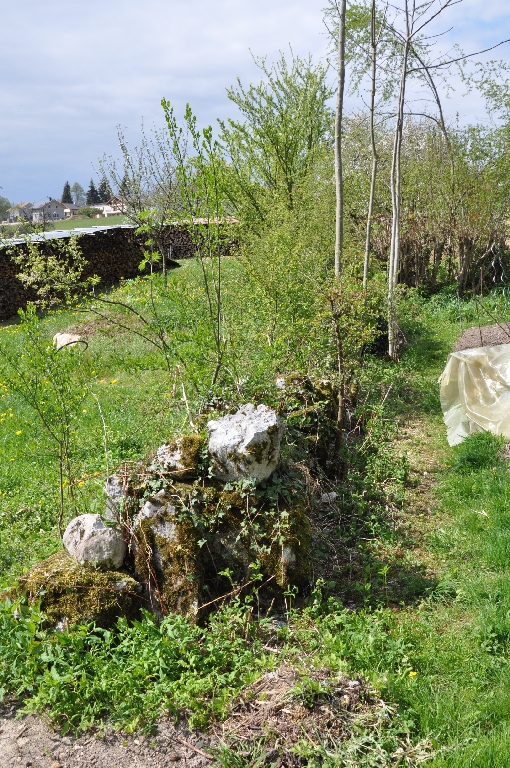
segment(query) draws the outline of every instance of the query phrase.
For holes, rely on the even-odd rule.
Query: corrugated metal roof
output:
[[[129,224],[123,224],[121,225],[103,225],[81,228],[77,228],[70,230],[53,230],[42,233],[33,234],[20,238],[10,238],[0,240],[0,247],[4,247],[16,245],[24,243],[27,238],[34,242],[40,242],[53,239],[67,238],[73,235],[93,235],[99,232],[121,229],[134,228],[134,226]]]

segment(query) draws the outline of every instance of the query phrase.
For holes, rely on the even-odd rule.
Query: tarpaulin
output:
[[[499,345],[468,349],[450,354],[445,368],[439,380],[441,405],[447,430],[447,438],[450,445],[457,445],[468,435],[478,431],[487,431],[510,438],[510,344]]]

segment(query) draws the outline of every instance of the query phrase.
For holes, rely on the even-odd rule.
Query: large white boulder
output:
[[[274,410],[264,405],[246,404],[236,413],[208,423],[209,451],[212,458],[212,474],[222,481],[230,482],[245,478],[255,478],[257,484],[270,477],[276,468],[279,459],[281,439],[284,431],[284,424]]]
[[[79,343],[84,341],[78,334],[62,332],[57,332],[53,338],[53,342],[58,350],[63,347],[68,346],[73,346]]]
[[[63,537],[63,542],[70,555],[81,563],[87,563],[104,570],[116,570],[121,567],[126,553],[126,546],[122,532],[118,527],[105,526],[99,514],[84,514],[73,519],[67,527]]]

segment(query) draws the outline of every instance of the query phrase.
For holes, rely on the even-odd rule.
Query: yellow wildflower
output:
[[[409,673],[409,677],[412,678],[416,677],[418,673],[417,671],[410,671]]]
[[[17,430],[16,433],[16,435],[20,435],[22,434],[22,430]]]

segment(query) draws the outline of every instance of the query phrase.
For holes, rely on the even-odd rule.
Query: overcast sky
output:
[[[60,198],[64,182],[79,182],[86,188],[102,153],[116,154],[116,126],[121,124],[134,144],[142,120],[161,123],[160,100],[163,96],[171,100],[180,115],[189,100],[202,125],[234,113],[224,91],[239,75],[245,84],[259,77],[249,51],[275,59],[279,50],[291,48],[299,55],[312,54],[317,60],[325,57],[327,44],[321,10],[328,0],[89,0],[85,3],[74,0],[26,0],[22,3],[7,3],[2,8],[2,42],[0,48],[0,194],[14,202],[39,199],[47,195]],[[510,36],[510,5],[500,0],[465,0],[441,22],[441,29],[455,28],[440,39],[445,49],[457,41],[466,52],[483,48]],[[448,103],[448,112],[470,120],[484,119],[482,101],[475,96],[463,97],[461,87]],[[510,61],[510,44],[490,55]]]

